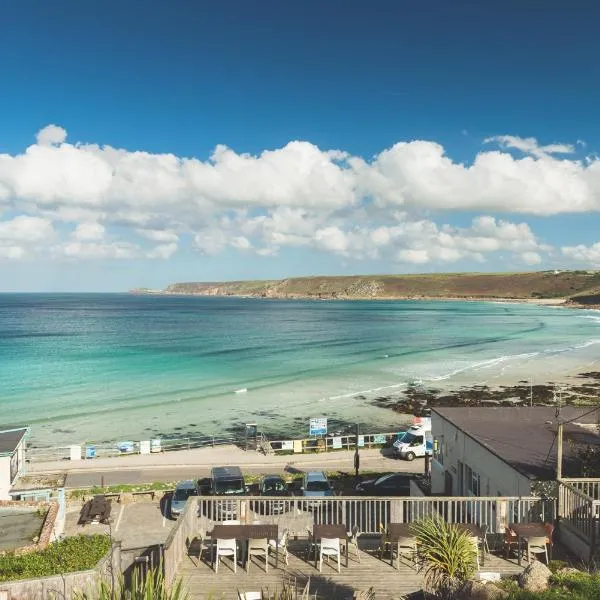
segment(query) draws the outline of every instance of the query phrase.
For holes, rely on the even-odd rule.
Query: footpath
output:
[[[263,455],[255,450],[245,451],[233,445],[176,451],[145,455],[135,454],[75,461],[32,462],[27,465],[27,474],[65,473],[67,488],[88,487],[97,485],[136,484],[164,481],[170,482],[188,478],[198,478],[207,476],[213,466],[238,465],[244,472],[256,474],[292,472],[315,470],[354,472],[354,451],[338,451],[314,454],[276,455]],[[360,471],[423,473],[424,465],[423,458],[410,462],[395,459],[378,449],[360,449]]]

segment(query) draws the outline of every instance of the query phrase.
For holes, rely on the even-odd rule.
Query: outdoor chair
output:
[[[547,538],[545,537],[532,537],[527,540],[527,560],[531,563],[531,557],[539,554],[543,554],[545,556],[546,564],[548,564],[548,554],[546,542],[547,542]]]
[[[546,543],[549,548],[549,555],[551,561],[552,559],[553,543],[553,539],[554,525],[550,523],[544,523],[544,528],[546,532]]]
[[[203,530],[199,530],[196,536],[196,538],[198,545],[198,561],[197,565],[199,566],[201,563],[203,551],[212,551],[212,540],[206,537],[206,532]]]
[[[319,572],[322,572],[323,557],[327,557],[327,561],[333,557],[337,557],[337,570],[340,574],[340,561],[341,555],[340,542],[339,538],[322,538],[319,549]]]
[[[348,547],[346,551],[347,552],[352,548],[354,548],[359,564],[360,562],[360,554],[358,544],[358,538],[361,534],[360,530],[359,530],[358,526],[354,526],[351,532],[348,532],[348,537],[345,543],[346,543]]]
[[[289,537],[289,529],[285,528],[283,532],[281,537],[278,542],[278,544],[276,540],[269,540],[269,546],[272,551],[276,553],[278,552],[283,556],[286,565],[289,565],[288,554],[288,550],[287,546]]]
[[[316,555],[316,551],[317,545],[313,536],[312,532],[308,527],[307,529],[308,540],[307,553],[307,562],[309,562],[312,554],[315,553],[315,557]]]
[[[216,552],[215,568],[215,572],[218,573],[219,559],[224,556],[229,556],[233,558],[233,570],[236,574],[237,558],[237,549],[236,538],[230,539],[217,539],[216,545],[213,549],[213,552]]]
[[[485,524],[481,526],[481,537],[479,543],[484,554],[490,554],[490,550],[488,542],[489,524]]]
[[[508,558],[511,550],[511,547],[514,546],[516,547],[518,552],[519,546],[519,540],[517,534],[513,531],[507,526],[505,526],[504,543],[504,550],[505,558]]]
[[[390,542],[387,533],[386,529],[381,522],[379,526],[380,534],[380,544],[379,548],[380,558],[381,559],[390,546]]]
[[[403,550],[407,551],[412,561],[415,571],[417,568],[417,558],[416,537],[401,537],[395,543],[388,542],[390,545],[390,560],[393,560],[394,549],[397,554],[397,569],[399,569],[400,558],[404,554]]]
[[[264,556],[265,560],[265,572],[268,573],[268,565],[269,547],[270,549],[268,538],[261,538],[259,539],[248,539],[247,566],[247,572],[249,572],[250,565],[252,556]]]

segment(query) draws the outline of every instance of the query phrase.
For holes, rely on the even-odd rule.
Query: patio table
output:
[[[521,565],[522,559],[522,541],[527,542],[528,539],[534,537],[547,537],[547,533],[543,523],[511,523],[509,526],[512,531],[518,536],[518,564]]]
[[[85,521],[89,523],[97,519],[99,521],[103,523],[107,520],[111,512],[111,504],[110,500],[106,499],[104,495],[95,495],[89,503],[85,516]]]
[[[313,534],[314,542],[316,543],[323,538],[346,540],[348,538],[346,525],[342,524],[313,524]],[[349,565],[348,558],[348,543],[345,546],[345,565],[347,569]],[[317,568],[317,552],[315,552],[315,568]]]
[[[236,539],[245,542],[251,539],[260,539],[275,540],[276,544],[276,568],[279,568],[279,544],[278,525],[274,524],[244,524],[232,525],[214,525],[213,529],[210,535],[213,541],[213,551],[212,560],[214,569],[214,553],[215,543],[217,539]],[[243,566],[245,555],[245,543],[243,543],[241,561]]]

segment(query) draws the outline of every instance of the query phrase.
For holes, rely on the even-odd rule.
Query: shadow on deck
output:
[[[341,563],[341,573],[337,574],[337,565],[325,563],[321,574],[315,566],[312,557],[310,563],[306,561],[306,540],[290,541],[288,567],[281,559],[279,569],[275,569],[275,556],[270,557],[268,575],[264,570],[264,559],[254,557],[249,573],[238,564],[237,573],[233,573],[232,559],[226,558],[220,563],[218,575],[212,570],[210,553],[205,551],[198,565],[198,550],[193,544],[188,555],[182,564],[178,574],[182,578],[190,594],[190,600],[238,599],[237,591],[281,590],[284,579],[296,581],[299,587],[303,587],[310,576],[310,592],[317,595],[320,600],[341,600],[352,599],[355,590],[365,590],[373,586],[377,600],[392,600],[418,594],[422,588],[422,577],[410,564],[406,558],[401,559],[400,569],[391,566],[389,558],[380,561],[377,538],[360,537],[360,564],[355,555],[350,555],[349,566],[345,568],[345,557]],[[492,572],[507,576],[518,574],[526,565],[520,567],[515,558],[507,560],[495,554],[486,555],[485,564],[480,568],[480,572]]]

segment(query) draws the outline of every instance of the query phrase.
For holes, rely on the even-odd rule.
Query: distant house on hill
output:
[[[452,496],[531,496],[537,481],[551,481],[556,478],[557,454],[556,434],[557,430],[556,408],[550,407],[483,407],[463,408],[432,408],[432,432],[434,439],[434,456],[431,467],[432,494]],[[589,445],[600,446],[600,437],[595,426],[597,422],[596,411],[571,407],[562,407],[560,417],[565,424],[563,435],[564,443],[563,476],[580,476],[581,462],[576,457],[572,447]]]
[[[22,426],[0,426],[0,500],[11,500],[9,492],[12,485],[18,476],[22,473],[25,463],[25,441],[26,437],[29,432],[29,428]]]

